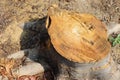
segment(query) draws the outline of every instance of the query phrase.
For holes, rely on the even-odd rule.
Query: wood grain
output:
[[[106,56],[109,52],[110,48],[110,45],[108,41],[107,40],[107,30],[102,22],[92,15],[88,14],[82,14],[75,12],[64,10],[62,10],[55,6],[53,6],[49,8],[48,12],[48,16],[49,20],[47,20],[47,25],[49,36],[50,34],[51,41],[54,47],[58,53],[69,60],[74,62],[85,63],[95,62],[100,60]]]

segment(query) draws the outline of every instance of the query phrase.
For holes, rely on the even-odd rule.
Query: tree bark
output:
[[[105,57],[104,59],[94,63],[75,63],[67,60],[58,54],[53,47],[52,45],[51,48],[49,50],[45,51],[44,50],[44,55],[41,55],[48,58],[46,59],[48,63],[52,68],[55,74],[56,74],[55,77],[56,75],[56,80],[118,80],[120,79],[119,74],[120,74],[118,70],[117,71],[117,67],[112,58],[110,54]]]

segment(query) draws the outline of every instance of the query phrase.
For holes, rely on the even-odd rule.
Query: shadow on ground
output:
[[[48,53],[49,47],[49,36],[45,27],[45,22],[47,17],[42,17],[44,18],[31,20],[30,21],[26,23],[22,26],[20,27],[24,30],[23,31],[21,35],[20,43],[21,47],[21,50],[29,49],[33,49],[32,53],[31,51],[30,54],[30,55],[26,57],[28,57],[32,60],[39,63],[45,68],[47,67],[45,66],[47,65],[43,63],[46,62],[44,63],[50,64],[48,65],[52,68],[48,70],[46,69],[44,70],[46,70],[45,73],[46,75],[44,76],[48,79],[46,80],[54,80],[54,76],[57,72],[58,71],[57,69],[57,65],[56,65],[49,59],[48,58],[46,53]],[[24,53],[28,53],[30,52],[26,52]],[[48,73],[49,72],[51,73]]]

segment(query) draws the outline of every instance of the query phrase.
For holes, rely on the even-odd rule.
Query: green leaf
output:
[[[114,40],[112,45],[114,46],[118,44],[120,44],[120,34],[118,34],[116,38]]]
[[[111,35],[109,38],[109,41],[113,43],[115,40]]]

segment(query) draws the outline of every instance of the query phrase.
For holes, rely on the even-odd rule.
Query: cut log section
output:
[[[74,62],[83,63],[87,63],[96,62],[106,57],[108,54],[110,50],[110,45],[108,41],[107,40],[107,30],[105,26],[102,22],[92,15],[88,14],[82,14],[75,12],[64,10],[57,8],[59,7],[53,6],[48,9],[48,18],[46,22],[46,28],[48,29],[48,33],[50,37],[51,41],[51,42],[58,53],[67,59]]]
[[[9,55],[5,58],[1,58],[0,61],[0,73],[1,75],[0,80],[27,80],[25,79],[29,80],[27,79],[32,80],[54,80],[54,76],[53,76],[51,68],[42,60],[38,58],[38,50],[36,49],[26,49],[28,50],[23,50],[16,53],[14,53],[10,55]]]

